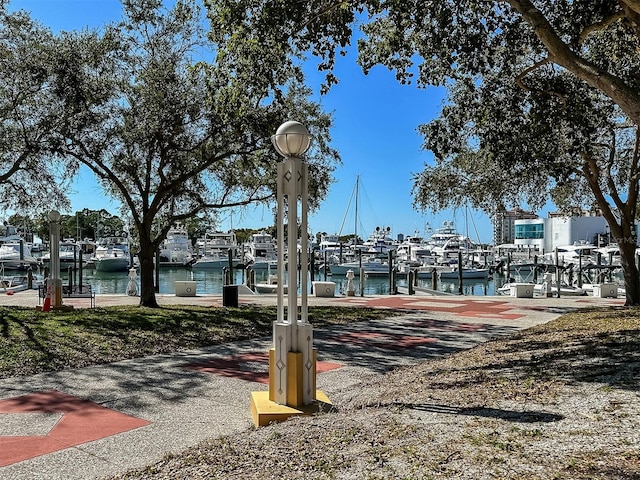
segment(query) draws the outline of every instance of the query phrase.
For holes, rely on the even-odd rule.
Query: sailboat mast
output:
[[[359,193],[358,195],[359,183],[359,175],[356,176],[355,195],[355,208],[354,229],[354,246],[357,245],[358,238],[357,235],[358,212],[358,201]]]

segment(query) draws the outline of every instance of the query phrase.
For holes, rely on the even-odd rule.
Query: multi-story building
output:
[[[514,243],[525,248],[533,248],[543,252],[551,252],[557,247],[565,245],[573,245],[578,243],[599,244],[599,239],[606,235],[608,229],[606,220],[600,215],[590,212],[582,212],[582,215],[570,216],[554,213],[550,213],[547,218],[519,219],[514,221]]]
[[[494,234],[493,239],[494,245],[509,244],[514,244],[516,236],[515,233],[515,224],[516,220],[531,219],[536,219],[540,218],[536,214],[519,209],[508,210],[500,209],[494,214],[493,219]]]

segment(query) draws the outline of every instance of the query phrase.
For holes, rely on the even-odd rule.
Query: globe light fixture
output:
[[[59,221],[61,217],[60,213],[56,210],[51,210],[48,214],[48,219],[52,222],[57,222]]]
[[[309,148],[311,139],[310,135],[306,127],[297,121],[287,121],[278,128],[275,135],[271,136],[272,142],[278,153],[284,157],[298,157],[304,154]]]

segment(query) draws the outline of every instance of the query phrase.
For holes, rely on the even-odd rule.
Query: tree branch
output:
[[[535,34],[546,48],[553,62],[565,68],[590,85],[598,89],[611,98],[636,124],[640,124],[640,94],[618,77],[607,72],[573,52],[569,46],[564,42],[544,15],[530,0],[505,0],[508,4],[512,6],[533,29]]]

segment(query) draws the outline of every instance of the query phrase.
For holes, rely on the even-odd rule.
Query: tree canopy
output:
[[[281,123],[292,118],[305,124],[313,137],[313,147],[309,154],[311,204],[315,207],[326,194],[339,154],[329,146],[330,117],[309,99],[309,92],[293,72],[283,72],[275,84],[264,80],[271,72],[261,63],[240,65],[226,57],[204,35],[199,9],[195,0],[179,0],[171,10],[165,10],[160,0],[126,0],[125,18],[98,31],[71,32],[57,39],[50,80],[65,121],[55,129],[57,154],[91,168],[107,193],[121,201],[139,246],[141,305],[156,306],[153,278],[153,260],[158,247],[173,224],[193,217],[201,212],[268,201],[274,196],[276,167],[280,159],[271,144],[270,137]]]
[[[60,120],[59,112],[52,97],[48,82],[48,69],[46,51],[52,42],[52,36],[45,28],[31,21],[28,16],[22,13],[8,14],[3,2],[0,7],[0,202],[4,207],[32,213],[47,208],[63,208],[68,206],[65,195],[69,180],[73,173],[73,166],[63,163],[51,151],[52,131]]]
[[[351,1],[347,2],[289,1],[287,11],[278,10],[279,2],[269,0],[246,2],[231,0],[210,0],[210,12],[239,30],[264,42],[288,40],[284,52],[293,62],[308,52],[320,57],[319,68],[328,70],[327,87],[338,80],[331,74],[336,57],[351,40],[354,28],[359,27],[364,37],[358,40],[359,62],[366,73],[376,64],[394,70],[399,82],[445,86],[449,93],[439,118],[419,127],[425,138],[424,147],[434,153],[435,162],[414,175],[414,197],[417,208],[439,209],[464,204],[480,207],[490,214],[505,204],[542,206],[550,195],[560,207],[581,205],[600,208],[621,248],[629,304],[640,304],[640,284],[634,256],[637,240],[634,225],[638,195],[638,125],[640,121],[640,4],[635,0],[562,0],[551,2],[524,0],[484,1],[467,0]]]

